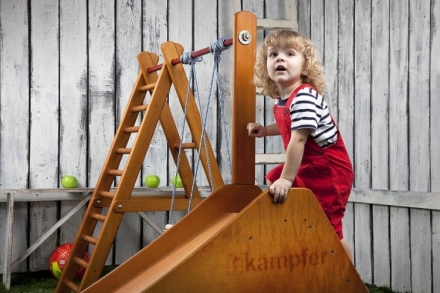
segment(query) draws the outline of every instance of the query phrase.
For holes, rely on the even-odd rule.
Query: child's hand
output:
[[[260,137],[264,137],[266,134],[266,128],[260,124],[258,123],[248,123],[247,127],[248,133],[249,136]]]
[[[287,199],[287,195],[289,191],[292,186],[292,182],[289,180],[284,178],[280,178],[274,182],[270,187],[269,189],[270,189],[271,194],[273,194],[273,199],[274,203],[282,203]]]

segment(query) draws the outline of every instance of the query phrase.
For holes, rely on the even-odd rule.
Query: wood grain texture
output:
[[[389,139],[390,147],[389,157],[390,167],[390,190],[408,190],[409,184],[409,172],[408,123],[408,47],[401,44],[408,44],[409,18],[408,1],[403,1],[400,5],[391,0],[390,5],[390,10],[395,12],[390,15],[390,63],[389,74],[390,78],[389,111],[390,135]],[[402,208],[390,208],[390,223],[391,279],[390,284],[393,289],[404,292],[411,290],[410,252],[409,229],[408,225],[410,221],[408,209]]]
[[[388,76],[384,76],[384,73],[388,72],[389,66],[389,17],[389,1],[372,1],[372,7],[371,32],[372,36],[371,45],[371,59],[375,61],[371,63],[371,154],[371,188],[387,190],[389,186],[389,164],[384,164],[389,159],[389,141],[383,137],[389,137],[389,81]],[[373,263],[373,272],[378,271],[384,272],[378,275],[373,273],[374,283],[383,284],[388,282],[390,278],[390,272],[388,269],[390,266],[390,252],[386,245],[389,241],[389,209],[385,207],[378,207],[372,206],[373,232],[372,245]]]
[[[410,0],[409,5],[409,114],[410,125],[409,130],[409,163],[410,171],[409,186],[410,190],[425,191],[430,191],[430,168],[431,164],[430,155],[429,131],[419,131],[428,124],[427,115],[430,107],[429,78],[430,71],[426,69],[430,67],[429,53],[430,41],[430,3]],[[411,226],[411,267],[412,273],[411,280],[412,292],[423,291],[428,292],[432,290],[432,275],[423,273],[432,269],[432,259],[425,257],[432,253],[432,242],[426,240],[431,238],[431,215],[429,211],[410,210]]]
[[[30,68],[29,61],[29,30],[27,1],[1,1],[0,6],[1,37],[0,72],[0,103],[1,107],[0,124],[0,188],[27,188],[29,177],[29,121],[29,109],[30,105],[29,94],[29,72]],[[15,204],[14,217],[14,237],[12,258],[18,257],[20,253],[26,249],[26,244],[28,224],[27,217],[27,203]],[[23,271],[27,270],[26,264],[22,264],[14,271]],[[6,216],[6,205],[1,205],[2,214]],[[4,247],[0,247],[1,252]]]
[[[440,162],[440,146],[438,142],[440,139],[440,133],[438,130],[438,125],[440,125],[440,117],[439,113],[440,105],[440,100],[437,98],[430,98],[430,117],[431,121],[430,126],[431,127],[430,136],[431,143],[430,145],[432,162]],[[440,212],[436,211],[432,213],[432,251],[440,251]],[[438,26],[431,26],[431,34],[432,38],[431,53],[430,58],[432,63],[437,64],[440,62],[438,54],[436,54],[440,48],[440,31]],[[431,191],[440,192],[440,164],[434,163],[431,166]],[[440,87],[440,68],[436,66],[431,66],[430,77],[430,89],[431,93],[437,91]],[[440,20],[440,1],[433,1],[431,9],[431,23],[438,23]],[[433,257],[433,267],[432,271],[434,276],[440,275],[440,256],[434,252]],[[435,292],[440,291],[440,279],[434,277],[432,290]]]
[[[88,187],[87,164],[87,94],[88,90],[87,86],[88,82],[87,69],[87,6],[84,2],[60,0],[59,6],[60,20],[60,34],[59,38],[60,54],[60,82],[59,89],[60,99],[59,152],[59,181],[60,183],[63,175],[72,175],[77,178],[79,187]],[[73,242],[75,234],[71,232],[77,230],[81,221],[85,208],[76,214],[64,225],[60,229],[60,236],[59,243],[64,243]],[[61,201],[59,205],[61,217],[65,215],[68,211],[76,205],[76,202],[71,202]]]
[[[113,141],[115,130],[115,64],[115,2],[100,1],[98,2],[93,1],[88,3],[88,13],[89,17],[88,22],[89,27],[88,36],[89,75],[88,94],[88,115],[89,119],[88,136],[88,170],[89,186],[95,186],[104,164],[107,153]],[[113,260],[110,256],[106,264],[112,264]],[[95,231],[100,231],[101,224],[98,225]],[[93,247],[89,249],[92,251]]]
[[[48,0],[31,3],[32,16],[30,26],[32,53],[31,57],[30,98],[30,143],[29,166],[30,178],[29,186],[34,188],[58,185],[59,128],[59,97],[58,93],[59,83],[59,59],[53,57],[59,55],[58,38],[59,29],[58,24],[59,20],[58,16],[59,12],[58,1]],[[30,241],[34,242],[56,222],[57,214],[57,204],[53,202],[35,202],[30,205]],[[46,265],[52,251],[56,246],[56,236],[51,236],[29,257],[30,270],[36,270]]]
[[[116,43],[119,44],[116,48],[116,78],[115,82],[116,86],[116,121],[120,121],[127,105],[135,84],[138,75],[139,65],[136,58],[137,54],[142,51],[142,1],[116,1]],[[120,264],[130,257],[140,249],[141,239],[141,219],[137,213],[127,213],[123,218],[116,236],[115,243],[115,264]],[[134,187],[138,187],[143,184],[142,173],[139,173]],[[135,136],[131,136],[127,146],[132,147]],[[127,160],[127,156],[123,156],[120,165],[125,166]],[[135,124],[139,125],[139,122]]]
[[[142,22],[143,44],[143,51],[153,52],[162,58],[162,53],[160,49],[161,44],[168,40],[168,7],[167,1],[155,0],[145,0],[143,3],[143,18]],[[143,165],[142,172],[143,178],[149,174],[157,174],[160,178],[160,186],[169,186],[169,165],[163,163],[168,160],[168,149],[166,146],[166,142],[161,124],[159,123],[157,126],[145,160]],[[143,221],[142,236],[142,246],[146,245],[156,238],[159,234],[152,228]],[[148,216],[154,220],[157,225],[163,229],[167,223],[167,212],[161,212],[157,212],[147,213]],[[148,103],[150,96],[148,93],[145,103]]]
[[[297,292],[323,292],[324,288],[331,288],[338,292],[365,292],[364,284],[354,268],[315,198],[307,189],[294,189],[290,191],[287,204],[278,205],[273,203],[268,191],[259,192],[257,186],[226,185],[215,192],[183,219],[137,255],[92,286],[86,292],[98,291],[102,288],[116,288],[116,292],[173,292],[177,290],[183,292],[267,292],[271,290],[278,292],[289,290]],[[240,198],[240,203],[231,201],[232,198]],[[327,278],[330,273],[333,277]]]

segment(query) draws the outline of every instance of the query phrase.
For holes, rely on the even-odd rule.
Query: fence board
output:
[[[57,185],[58,181],[59,115],[59,103],[58,98],[59,78],[58,73],[59,63],[58,58],[53,57],[59,55],[58,40],[58,0],[34,1],[31,6],[31,45],[32,49],[31,62],[31,71],[30,114],[31,118],[30,125],[30,155],[29,159],[30,187],[38,188]],[[30,204],[30,241],[34,242],[56,222],[57,214],[57,204],[53,202],[36,202]],[[35,270],[47,267],[47,261],[56,244],[56,236],[52,236],[29,257],[30,269]]]
[[[387,161],[389,156],[389,149],[388,140],[382,138],[389,136],[388,106],[389,82],[388,77],[383,74],[387,72],[389,67],[389,21],[388,17],[389,13],[389,1],[384,1],[372,0],[371,20],[372,26],[371,37],[372,35],[371,43],[372,47],[371,58],[372,79],[371,86],[371,165],[371,188],[386,190],[389,186],[389,165],[382,163]],[[372,264],[374,273],[372,283],[379,285],[384,285],[389,283],[390,277],[390,252],[388,248],[389,240],[389,209],[385,207],[372,206],[373,231],[372,238],[373,244],[372,248],[373,256]]]
[[[123,1],[116,1],[116,45],[116,74],[116,99],[115,103],[116,107],[116,120],[117,126],[123,114],[133,89],[133,87],[138,76],[139,68],[136,56],[142,49],[142,1],[133,1],[129,2]],[[141,240],[141,219],[137,213],[128,213],[124,215],[116,236],[114,253],[115,255],[115,264],[120,264],[140,250]],[[127,160],[127,156],[123,156],[120,169],[124,168]],[[141,173],[135,185],[140,187],[141,181]],[[132,144],[135,136],[131,136],[128,146]]]
[[[168,10],[167,1],[155,0],[145,0],[143,8],[143,42],[143,50],[153,52],[162,57],[160,48],[160,44],[164,43],[167,39],[168,35]],[[152,138],[142,170],[143,177],[149,174],[157,174],[160,178],[160,186],[168,186],[168,165],[163,163],[168,157],[168,152],[164,132],[159,122]],[[154,229],[143,221],[142,230],[142,246],[146,245],[153,240],[159,235]],[[167,219],[167,212],[150,212],[146,215],[151,218],[161,229],[164,229]],[[150,98],[148,94],[146,101]]]
[[[1,44],[0,81],[0,105],[1,109],[0,122],[0,188],[27,188],[29,177],[29,163],[28,159],[29,153],[29,109],[30,105],[29,96],[29,35],[28,10],[27,1],[0,1]],[[26,248],[28,236],[26,232],[28,228],[27,204],[23,203],[15,206],[14,234],[15,238],[13,244],[14,249],[12,258],[18,257]],[[27,265],[23,263],[15,270],[22,271],[27,270]],[[6,214],[6,205],[2,205],[3,214]],[[0,249],[3,253],[3,244]],[[1,258],[5,255],[1,253]]]
[[[232,79],[232,71],[231,67],[232,61],[232,54],[224,54],[220,67],[220,78],[222,86],[223,101],[220,101],[224,112],[226,121],[231,121],[232,103],[232,93],[231,89]],[[226,129],[220,129],[220,135],[218,140],[220,161],[221,163],[220,167],[223,177],[225,183],[231,183],[231,159],[232,154],[230,154],[231,145],[231,127],[228,122]],[[232,17],[238,8],[234,5],[238,1],[223,1],[221,6],[220,4],[218,8],[219,36],[226,37],[231,37],[233,34],[233,26]]]
[[[389,74],[390,82],[389,105],[389,130],[390,134],[389,138],[390,148],[389,154],[390,174],[390,189],[395,190],[408,190],[409,182],[408,147],[408,129],[407,124],[408,118],[407,114],[408,98],[408,47],[400,44],[408,44],[408,1],[405,0],[400,3],[393,1],[390,2],[390,11],[394,11],[390,16],[390,65]],[[390,208],[390,225],[391,277],[390,286],[393,290],[405,292],[411,290],[411,284],[409,235],[409,214],[408,209],[402,208]]]
[[[430,59],[425,57],[429,56],[430,38],[430,5],[429,1],[418,1],[410,0],[409,5],[409,82],[409,117],[410,125],[409,130],[410,142],[409,146],[410,190],[429,191],[430,185],[430,164],[429,131],[419,131],[426,126],[429,107],[429,75]],[[426,256],[432,254],[431,229],[431,217],[429,211],[411,210],[410,214],[411,224],[411,250],[412,290],[415,292],[431,292],[432,275],[425,273],[431,270],[432,262],[430,256],[427,260]]]
[[[438,131],[438,125],[440,125],[440,99],[436,98],[431,98],[430,103],[430,120],[430,136],[431,142],[430,146],[431,152],[431,162],[436,162],[440,162],[440,144],[438,143],[440,140],[440,131]],[[431,26],[431,43],[432,41],[430,58],[432,64],[440,64],[440,58],[437,53],[440,49],[440,35],[438,26]],[[432,212],[432,251],[436,252],[440,251],[440,212]],[[440,67],[436,66],[430,66],[430,92],[435,93],[440,87]],[[431,191],[440,191],[440,164],[434,163],[431,166]],[[431,23],[438,23],[440,19],[440,5],[439,1],[433,1],[431,9]],[[437,253],[432,253],[432,276],[440,276],[440,255]],[[433,277],[433,283],[432,288],[433,292],[440,292],[440,278]]]
[[[87,72],[87,6],[85,2],[64,0],[59,3],[60,31],[59,41],[60,47],[60,87],[59,91],[60,109],[60,139],[59,146],[60,150],[59,163],[59,183],[63,175],[72,175],[77,178],[79,187],[84,187],[88,186],[87,165],[87,120],[87,83],[88,79]],[[59,240],[59,244],[73,242],[75,236],[85,210],[85,207],[68,220],[65,225],[61,226]],[[60,216],[62,217],[75,206],[77,202],[72,202],[60,201]]]
[[[89,34],[88,38],[89,54],[89,92],[88,106],[89,127],[88,166],[89,186],[95,186],[114,136],[115,130],[115,51],[115,3],[106,1],[93,1],[89,3],[89,21]],[[113,247],[109,254],[106,264],[112,264],[113,260],[112,256]],[[97,237],[96,233],[103,224],[99,221],[93,237]],[[93,246],[91,245],[89,250],[93,252]]]

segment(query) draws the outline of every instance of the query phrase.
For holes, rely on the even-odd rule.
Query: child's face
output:
[[[282,88],[286,88],[301,82],[301,75],[306,73],[304,69],[304,58],[301,53],[300,53],[293,48],[289,48],[269,47],[267,57],[267,69],[269,77],[275,82]]]

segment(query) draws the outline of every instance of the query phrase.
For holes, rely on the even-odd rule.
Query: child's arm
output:
[[[304,151],[304,146],[307,140],[310,130],[308,129],[299,129],[291,132],[291,138],[288,145],[286,152],[286,158],[283,170],[280,178],[273,183],[270,187],[270,191],[274,196],[274,202],[284,202],[290,189],[295,178],[297,172],[301,163]]]
[[[248,134],[249,136],[260,137],[279,135],[280,135],[280,132],[278,127],[276,123],[274,124],[269,125],[265,127],[258,123],[249,123],[247,126]]]

